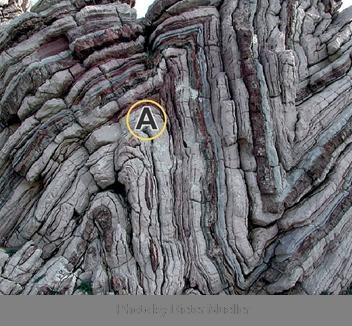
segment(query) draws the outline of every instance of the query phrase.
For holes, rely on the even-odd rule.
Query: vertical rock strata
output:
[[[0,66],[0,294],[274,294],[301,294],[342,293],[352,282],[352,82],[351,60],[352,8],[338,12],[342,1],[324,0],[157,0],[150,8],[145,19],[137,20],[133,1],[85,0],[41,0],[30,11],[13,19],[14,8],[26,12],[26,1],[0,1]],[[161,138],[151,142],[140,142],[128,133],[125,122],[126,111],[135,102],[145,98],[156,100],[165,107],[169,118],[168,128]]]

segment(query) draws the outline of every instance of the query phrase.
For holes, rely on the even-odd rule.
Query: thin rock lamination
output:
[[[352,122],[351,59],[352,8],[338,12],[342,1],[308,0],[269,0],[249,1],[227,0],[157,0],[150,8],[145,19],[137,20],[133,1],[83,0],[42,0],[28,12],[3,24],[0,30],[0,250],[0,294],[300,294],[343,293],[352,281],[352,213],[351,204]],[[169,119],[167,132],[154,142],[140,142],[128,133],[125,122],[126,111],[135,102],[144,98],[156,100],[166,108]],[[7,7],[1,2],[1,23]]]

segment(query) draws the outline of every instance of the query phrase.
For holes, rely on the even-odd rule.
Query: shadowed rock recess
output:
[[[144,19],[137,20],[133,1],[83,0],[42,0],[22,15],[13,18],[27,8],[26,1],[0,0],[0,209],[0,294],[299,294],[344,293],[352,282],[352,72],[351,68],[352,30],[352,8],[339,12],[341,1],[325,0],[156,0]],[[165,107],[169,118],[167,130],[160,139],[142,143],[127,132],[125,117],[130,106],[143,98],[156,100]]]

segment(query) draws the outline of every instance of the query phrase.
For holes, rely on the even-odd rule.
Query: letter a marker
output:
[[[151,141],[156,139],[160,137],[165,132],[167,125],[167,117],[165,109],[157,102],[152,100],[142,100],[133,104],[128,111],[126,118],[127,129],[132,136],[142,141]],[[141,110],[140,114],[134,127],[134,130],[131,126],[131,115],[134,110]],[[161,128],[158,126],[154,112],[159,109],[162,113],[163,120],[163,124]],[[152,136],[146,138],[143,133],[148,128],[151,132]]]
[[[142,111],[139,117],[138,121],[136,125],[135,130],[142,131],[145,127],[149,127],[154,131],[160,130],[159,129],[155,120],[154,116],[152,112],[152,109],[153,108],[145,106],[147,107],[143,107]]]

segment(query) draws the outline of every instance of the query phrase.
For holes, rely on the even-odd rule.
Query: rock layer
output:
[[[340,293],[348,288],[352,279],[352,187],[352,121],[351,60],[352,8],[338,13],[342,1],[308,0],[267,0],[249,1],[227,0],[157,0],[150,8],[145,19],[137,20],[133,1],[85,0],[42,0],[29,11],[7,23],[0,30],[0,239],[0,294],[19,294],[298,294]],[[153,142],[140,142],[128,133],[125,122],[126,111],[135,102],[144,98],[156,100],[166,108],[169,119],[167,132]]]

